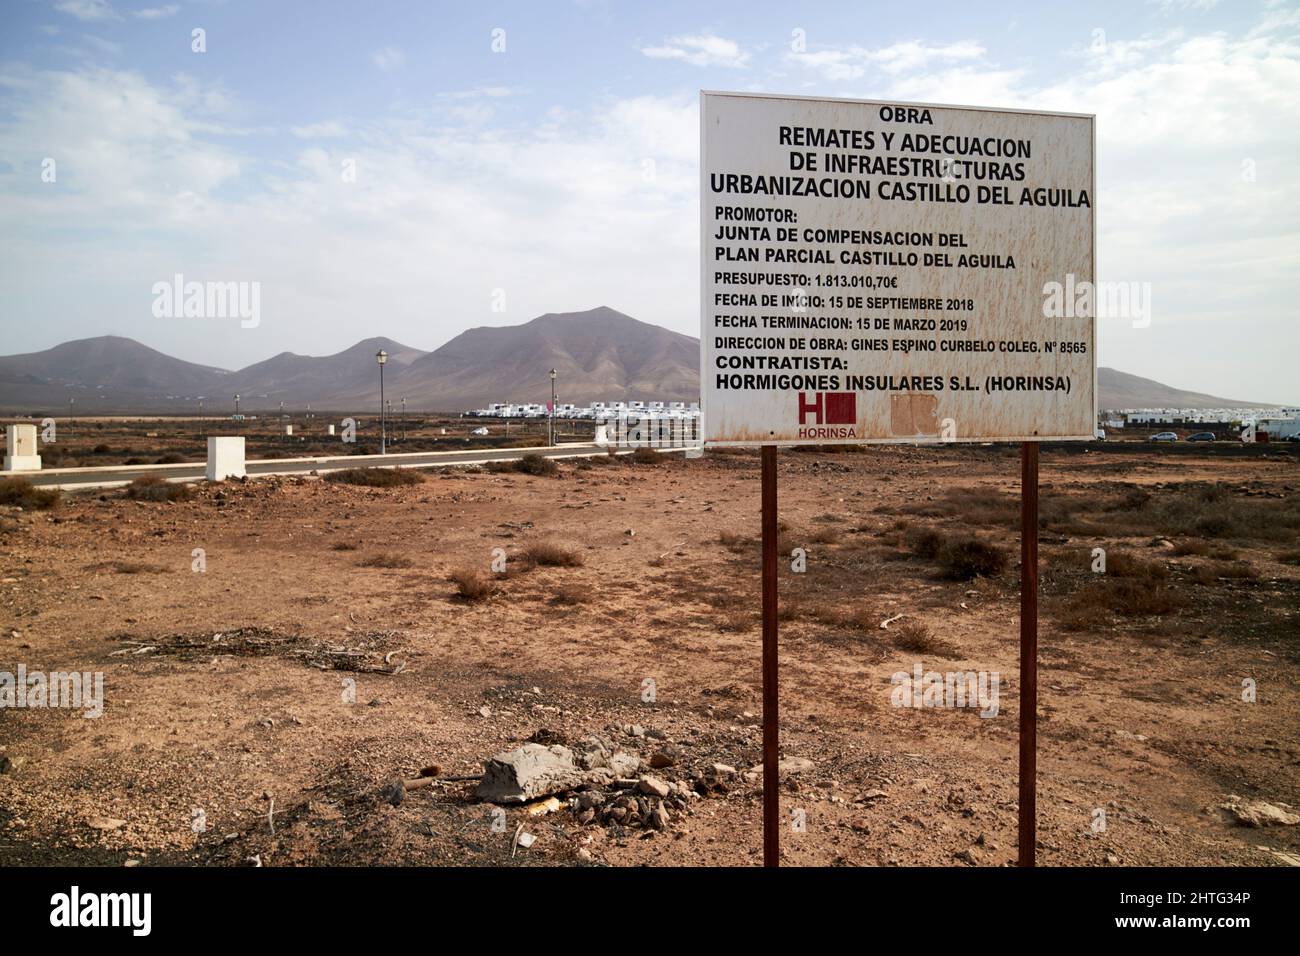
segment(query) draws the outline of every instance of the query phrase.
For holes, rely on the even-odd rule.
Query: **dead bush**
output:
[[[956,580],[968,580],[979,576],[987,577],[996,576],[1005,570],[1008,560],[1006,552],[994,545],[972,536],[948,538],[942,543],[937,557],[946,577]]]
[[[488,599],[496,590],[497,584],[482,572],[475,569],[461,569],[451,572],[448,576],[448,580],[456,586],[456,596],[468,603],[476,603]]]
[[[535,565],[551,567],[579,567],[585,563],[585,557],[579,550],[550,542],[538,542],[528,546],[524,552],[524,557]]]
[[[536,453],[527,453],[513,463],[514,470],[520,473],[539,477],[552,476],[558,473],[558,467],[553,460]]]
[[[56,488],[44,488],[33,486],[29,479],[22,477],[0,479],[0,505],[14,506],[36,510],[46,510],[57,506],[61,499],[61,490]]]
[[[588,587],[576,584],[564,584],[556,588],[551,599],[552,604],[564,606],[573,606],[588,603],[591,598],[591,593]]]
[[[1128,617],[1136,617],[1162,615],[1173,611],[1177,606],[1174,597],[1164,585],[1157,583],[1153,584],[1130,578],[1103,579],[1094,581],[1077,591],[1064,602],[1058,617],[1069,629],[1082,630],[1108,623],[1110,615],[1117,614]]]
[[[841,539],[841,535],[839,529],[832,527],[822,527],[813,531],[808,537],[809,542],[815,544],[833,544],[838,543]]]
[[[414,566],[414,561],[406,556],[391,552],[380,552],[366,557],[357,562],[357,567],[392,569],[409,568]]]
[[[753,539],[745,535],[739,533],[724,530],[719,533],[719,542],[730,551],[734,553],[741,553],[753,546]]]
[[[917,619],[905,619],[891,626],[889,630],[894,644],[900,650],[917,654],[925,654],[946,657],[959,657],[954,646],[936,637],[925,623]]]
[[[1234,580],[1251,580],[1256,579],[1260,576],[1258,570],[1245,561],[1226,561],[1203,564],[1195,567],[1192,572],[1192,581],[1198,585],[1211,586],[1218,583],[1223,579]]]
[[[323,477],[330,482],[369,487],[394,487],[418,484],[424,481],[424,477],[419,472],[407,469],[372,467],[359,467],[330,472]]]
[[[663,456],[652,448],[646,447],[637,447],[628,458],[631,463],[641,465],[657,465],[664,461]]]
[[[1165,566],[1157,562],[1147,561],[1125,552],[1113,552],[1106,555],[1105,573],[1111,577],[1151,581],[1163,581],[1169,576]]]
[[[125,496],[129,499],[138,501],[171,502],[185,501],[192,497],[192,489],[189,485],[168,482],[156,475],[143,475],[132,480],[125,488]]]

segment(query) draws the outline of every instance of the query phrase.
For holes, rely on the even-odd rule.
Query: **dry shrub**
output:
[[[979,576],[988,577],[998,575],[1005,570],[1008,560],[1006,552],[995,546],[972,536],[947,539],[940,550],[938,558],[946,576],[956,580],[968,580]]]
[[[577,549],[564,546],[551,542],[538,542],[528,546],[523,554],[526,560],[536,565],[552,567],[579,567],[585,563],[585,556]]]
[[[391,552],[380,552],[366,557],[357,562],[357,567],[396,569],[413,567],[415,562],[406,556]]]
[[[1279,553],[1275,555],[1275,559],[1282,563],[1300,565],[1300,550],[1293,550]]]
[[[948,657],[955,657],[959,656],[953,645],[934,636],[927,625],[918,619],[905,619],[896,623],[889,629],[894,644],[898,649],[911,653]]]
[[[1192,570],[1192,581],[1199,585],[1209,586],[1219,583],[1220,579],[1243,580],[1251,580],[1256,579],[1260,576],[1258,570],[1246,561],[1226,561],[1200,565]]]
[[[725,531],[719,532],[719,542],[730,551],[734,553],[741,553],[752,547],[754,542],[752,538],[735,532]]]
[[[392,487],[418,484],[424,482],[424,477],[418,472],[407,469],[372,467],[347,468],[324,475],[325,481],[368,487]]]
[[[353,551],[358,550],[359,546],[356,542],[346,541],[339,541],[331,545],[331,550],[340,552],[345,551]]]
[[[36,487],[25,477],[14,477],[0,480],[0,505],[15,506],[26,509],[45,510],[57,506],[61,499],[61,489]]]
[[[734,607],[724,611],[720,616],[718,626],[720,630],[738,633],[744,633],[749,631],[755,623],[755,616],[752,611],[744,607]]]
[[[921,529],[908,534],[905,539],[908,547],[916,556],[930,561],[938,557],[945,543],[945,539],[943,535],[931,529]]]
[[[170,452],[163,455],[156,459],[155,463],[160,465],[185,463],[187,460],[185,456],[174,452]]]
[[[456,585],[456,596],[468,603],[475,603],[483,601],[490,597],[496,590],[496,583],[482,572],[475,569],[460,569],[452,572],[448,575],[448,580]]]
[[[105,563],[102,567],[123,574],[158,573],[162,573],[168,571],[165,567],[152,563],[136,561],[117,560]]]
[[[809,542],[815,544],[836,544],[841,540],[841,536],[840,532],[837,528],[829,527],[824,527],[814,530],[808,537]]]
[[[1108,624],[1110,615],[1117,614],[1127,617],[1137,617],[1161,615],[1174,611],[1177,605],[1173,595],[1163,584],[1152,584],[1131,578],[1112,578],[1108,575],[1103,579],[1094,581],[1070,596],[1063,604],[1058,618],[1067,629],[1078,630]]]
[[[1157,562],[1147,561],[1124,552],[1107,553],[1106,560],[1105,573],[1111,577],[1150,581],[1163,581],[1169,576],[1165,566]]]
[[[558,473],[558,465],[551,459],[535,453],[530,453],[524,455],[513,463],[513,469],[520,473],[535,476],[552,476]]]
[[[659,464],[665,460],[663,456],[652,448],[646,447],[638,447],[628,457],[631,463],[641,465],[655,465]]]
[[[552,604],[566,606],[573,606],[588,603],[591,599],[591,593],[588,587],[576,584],[568,583],[556,588],[551,599]]]
[[[129,499],[138,501],[175,502],[187,500],[192,497],[192,488],[188,485],[168,482],[156,475],[144,475],[134,479],[125,487],[125,496]]]

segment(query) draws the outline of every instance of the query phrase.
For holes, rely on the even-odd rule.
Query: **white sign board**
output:
[[[1091,439],[1095,429],[1094,212],[1094,119],[1085,115],[704,92],[701,105],[701,384],[705,443],[716,445]]]

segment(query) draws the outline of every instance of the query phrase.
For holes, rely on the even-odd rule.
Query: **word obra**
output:
[[[978,708],[980,718],[997,717],[1000,686],[999,672],[951,672],[923,671],[921,663],[917,661],[912,674],[901,670],[892,675],[891,705],[896,707],[927,708]]]

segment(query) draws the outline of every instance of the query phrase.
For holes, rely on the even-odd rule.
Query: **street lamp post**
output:
[[[550,419],[549,438],[548,444],[553,446],[555,443],[555,438],[556,384],[557,371],[553,368],[549,373],[551,385]]]
[[[404,443],[406,439],[407,420],[406,419],[406,397],[401,397],[402,417],[402,442]]]
[[[381,349],[376,354],[376,359],[379,366],[380,374],[381,396],[381,454],[386,454],[386,418],[384,404],[384,382],[383,371],[388,357],[387,352]]]

